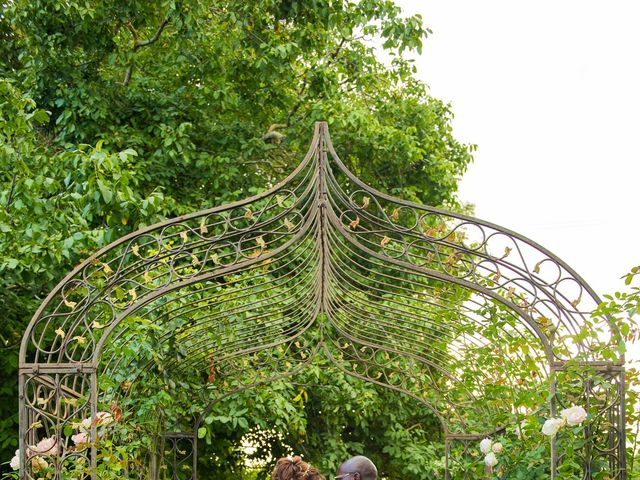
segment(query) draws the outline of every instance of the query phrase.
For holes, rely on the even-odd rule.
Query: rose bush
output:
[[[42,439],[34,445],[26,445],[26,456],[31,466],[32,472],[44,478],[52,478],[54,471],[53,467],[46,459],[54,460],[65,453],[69,453],[73,451],[82,451],[90,445],[90,430],[93,423],[97,428],[98,438],[102,439],[106,433],[106,427],[114,422],[111,412],[101,411],[97,413],[94,421],[91,417],[72,422],[72,426],[79,432],[69,436],[70,439],[74,446],[66,448],[59,444],[54,437],[47,437]],[[15,471],[20,470],[20,452],[18,448],[9,463],[10,467]],[[74,470],[80,465],[75,465]]]

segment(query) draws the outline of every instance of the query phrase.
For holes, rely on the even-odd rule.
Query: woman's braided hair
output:
[[[316,468],[305,462],[298,455],[293,457],[286,457],[280,458],[277,462],[271,477],[272,480],[325,480],[324,478]]]

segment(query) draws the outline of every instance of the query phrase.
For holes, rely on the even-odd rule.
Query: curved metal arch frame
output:
[[[341,252],[334,238],[347,242],[363,258],[371,259],[372,265],[393,268],[399,283],[406,280],[421,298],[434,281],[463,288],[471,298],[502,305],[536,339],[545,356],[550,374],[567,371],[568,365],[577,359],[604,376],[616,371],[617,399],[613,415],[618,430],[615,450],[603,449],[609,457],[615,457],[611,469],[616,478],[625,478],[624,427],[624,357],[616,363],[591,356],[593,351],[589,342],[568,341],[599,302],[597,295],[567,264],[536,243],[510,230],[463,215],[398,199],[367,186],[348,170],[333,148],[326,123],[318,121],[309,150],[301,163],[286,179],[261,194],[240,201],[162,222],[132,233],[98,251],[70,272],[51,292],[36,311],[23,338],[20,351],[20,449],[22,461],[37,432],[28,425],[37,408],[27,400],[29,385],[39,382],[55,391],[56,403],[77,385],[91,384],[88,406],[94,419],[97,409],[97,374],[101,353],[120,321],[169,293],[238,272],[246,272],[264,262],[284,258],[291,245],[314,238],[319,257],[317,307],[312,317],[323,311],[333,322],[346,312],[370,312],[371,302],[359,302],[357,295],[347,296],[331,275],[332,256],[339,255],[349,262],[348,251]],[[148,287],[148,293],[122,306],[111,299],[114,290],[131,282],[141,285],[135,276],[157,267],[169,257],[171,265],[165,285]],[[403,338],[371,323],[360,330],[341,336],[366,348],[384,352],[401,351]],[[181,255],[191,255],[194,264],[208,261],[212,246],[227,240],[234,242],[231,249],[232,263],[206,271],[203,265],[194,275],[182,277],[172,262]],[[102,301],[110,306],[113,317],[97,340],[88,323],[91,308]],[[267,201],[257,215],[263,222],[235,228],[233,212],[245,208],[252,217],[251,206]],[[223,235],[212,238],[202,234],[207,220],[210,216],[226,214]],[[150,258],[138,255],[135,240],[157,235],[158,252]],[[93,343],[93,350],[70,347],[61,326],[85,341],[85,334]],[[95,281],[94,265],[112,273],[110,254],[116,253],[115,276],[102,283]],[[611,344],[621,335],[614,324],[604,317],[600,324],[609,332]],[[468,435],[448,432],[448,441],[481,437],[501,429]],[[246,254],[245,242],[260,239],[258,255]],[[76,303],[68,293],[79,286],[87,291]],[[344,370],[327,351],[326,353],[345,373],[384,385],[376,379]],[[466,230],[474,230],[480,240],[465,243]],[[553,332],[541,327],[540,318],[551,317]],[[293,206],[280,205],[279,192],[293,199]],[[360,275],[375,284],[373,268]],[[382,308],[377,314],[390,321],[392,312]],[[261,349],[266,344],[238,351],[238,355]],[[291,213],[302,220],[295,226],[287,218]],[[165,233],[172,227],[183,227],[185,233]],[[288,231],[284,234],[275,222],[284,220]],[[200,234],[189,223],[201,219]],[[552,272],[545,278],[540,269],[550,265]],[[493,242],[504,248],[504,255],[496,254]],[[560,457],[554,450],[552,476]],[[357,188],[341,187],[339,177]],[[183,242],[180,248],[171,245],[180,236]],[[385,385],[413,396],[408,389]],[[187,241],[187,234],[197,235],[198,241]],[[586,309],[578,310],[579,302],[588,302]],[[514,249],[518,258],[506,258]],[[126,265],[132,255],[141,258]],[[270,219],[268,212],[282,208]],[[389,345],[379,341],[389,335]],[[312,229],[317,234],[304,239]],[[61,419],[55,421],[59,433]],[[274,237],[265,243],[263,236]],[[92,426],[92,439],[97,434]],[[71,312],[61,311],[65,305]]]
[[[440,422],[445,434],[449,434],[446,429],[446,422],[439,411],[431,404],[418,396],[414,394],[376,380],[371,379],[348,370],[341,365],[330,352],[324,342],[320,342],[313,350],[312,355],[306,360],[297,365],[294,369],[286,372],[278,372],[273,376],[254,384],[237,388],[221,395],[216,398],[207,406],[203,410],[194,423],[194,431],[198,430],[207,414],[214,408],[216,404],[225,399],[238,393],[252,389],[266,384],[273,381],[291,377],[297,375],[313,360],[313,356],[317,355],[322,351],[326,357],[330,360],[333,366],[348,376],[384,387],[398,392],[407,395],[422,404],[433,414],[437,417]],[[493,434],[496,432],[487,432],[482,435]],[[477,438],[483,438],[481,435]]]
[[[410,397],[426,407],[440,422],[448,442],[459,437],[449,434],[446,430],[446,422],[437,409],[428,402],[414,394],[403,391],[403,390],[363,376],[345,369],[332,355],[325,344],[322,342],[315,346],[312,353],[307,360],[296,365],[294,369],[286,372],[277,372],[272,376],[257,383],[250,385],[238,388],[220,395],[205,407],[195,420],[193,430],[182,432],[169,432],[166,437],[173,438],[189,438],[196,439],[198,430],[202,424],[205,418],[215,407],[220,402],[239,393],[249,390],[264,386],[273,381],[290,378],[300,373],[309,364],[313,361],[313,357],[323,351],[325,355],[337,369],[346,375],[363,381],[372,383]],[[485,434],[472,437],[479,440],[487,435],[500,434],[504,429],[499,429],[494,432],[489,432]],[[194,461],[192,479],[196,480],[196,466]],[[197,445],[197,440],[194,440],[194,445]],[[197,451],[196,447],[193,451]]]
[[[155,291],[144,297],[134,304],[130,306],[116,317],[114,322],[106,329],[96,346],[96,354],[93,359],[91,366],[96,369],[100,360],[100,355],[105,343],[113,332],[118,326],[121,320],[131,315],[149,303],[164,296],[168,293],[189,286],[219,277],[227,274],[231,274],[240,268],[250,267],[264,261],[272,258],[289,247],[294,242],[300,238],[305,231],[301,230],[298,234],[278,249],[257,258],[252,259],[241,265],[233,265],[227,268],[208,274],[191,278],[175,284],[172,284],[161,290]],[[242,353],[248,353],[254,350],[250,349]],[[320,310],[316,309],[316,314]]]
[[[28,334],[34,329],[44,313],[45,309],[61,292],[64,286],[84,269],[91,265],[106,253],[137,238],[163,228],[179,224],[182,222],[246,206],[276,194],[288,184],[311,162],[315,150],[312,145],[301,163],[296,169],[277,185],[264,192],[242,200],[174,218],[146,227],[131,233],[113,242],[94,253],[78,265],[61,280],[47,296],[38,308],[27,327],[21,342],[19,357],[21,362],[27,365]]]

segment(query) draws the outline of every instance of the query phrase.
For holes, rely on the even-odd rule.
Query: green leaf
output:
[[[623,336],[627,336],[629,334],[630,330],[630,326],[628,323],[622,322],[620,324],[620,330]]]
[[[41,123],[45,123],[49,121],[49,115],[45,110],[39,109],[33,113],[33,118],[36,122]]]
[[[106,184],[100,180],[96,180],[101,194],[105,202],[105,203],[109,204],[111,201],[113,197],[113,192],[108,188]]]
[[[247,419],[244,417],[238,417],[237,422],[238,420],[238,426],[243,429],[248,429],[249,425]]]

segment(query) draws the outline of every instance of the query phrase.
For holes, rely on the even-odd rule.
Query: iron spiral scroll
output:
[[[318,122],[308,152],[298,167],[282,182],[255,197],[169,220],[134,232],[100,250],[70,272],[41,304],[23,337],[20,354],[20,432],[21,478],[38,478],[25,459],[35,454],[33,447],[42,437],[56,437],[57,451],[44,454],[60,473],[71,462],[97,463],[95,446],[81,451],[73,449],[64,428],[81,417],[95,417],[100,405],[135,391],[135,384],[155,360],[114,355],[135,338],[151,332],[160,352],[170,341],[179,354],[162,359],[164,376],[178,379],[193,369],[202,373],[203,389],[218,389],[219,398],[296,373],[320,354],[346,374],[396,390],[416,399],[440,419],[446,440],[446,474],[452,478],[472,478],[456,467],[457,457],[468,455],[471,443],[509,428],[504,421],[518,405],[518,395],[551,396],[550,411],[581,399],[597,413],[589,426],[596,445],[581,454],[587,479],[597,464],[607,463],[610,478],[625,479],[624,410],[624,358],[602,358],[603,345],[614,348],[621,336],[610,319],[591,315],[600,301],[592,289],[564,262],[531,240],[501,227],[471,217],[394,198],[363,184],[340,160],[331,142],[326,122]],[[189,438],[193,479],[198,449],[193,434],[202,420],[200,415],[182,436],[174,431],[166,439]],[[578,391],[563,389],[556,380],[572,374],[574,365],[584,365]],[[104,380],[122,376],[126,371],[131,385],[125,393]],[[552,479],[563,460],[562,449],[554,448],[550,468]],[[225,376],[243,380],[225,386]],[[586,324],[598,335],[582,335]],[[513,398],[490,399],[508,391]],[[99,434],[93,424],[91,438]]]

